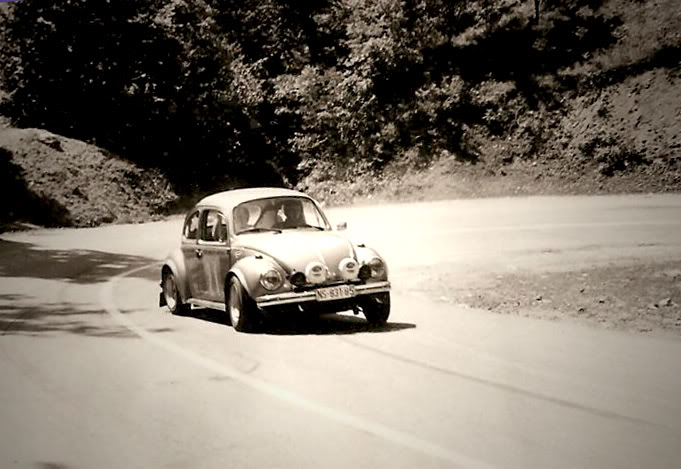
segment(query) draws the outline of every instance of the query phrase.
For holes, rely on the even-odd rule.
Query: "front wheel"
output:
[[[363,302],[361,306],[364,314],[369,323],[375,325],[382,325],[387,322],[390,312],[390,293],[382,293],[367,297]]]
[[[182,302],[181,296],[177,284],[176,278],[174,274],[166,271],[163,275],[163,293],[166,305],[171,313],[177,315],[182,315],[187,313],[189,309],[189,305]]]
[[[227,303],[227,310],[231,324],[236,331],[243,332],[254,331],[255,320],[252,301],[243,287],[240,281],[237,277],[232,277],[229,282],[229,295]]]

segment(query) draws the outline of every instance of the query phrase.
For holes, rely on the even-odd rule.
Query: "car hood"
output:
[[[277,234],[268,233],[245,235],[238,244],[241,248],[268,256],[277,261],[287,272],[296,271],[304,272],[307,265],[313,261],[319,261],[326,265],[335,276],[339,273],[338,266],[341,260],[348,257],[357,260],[352,243],[345,238],[333,232],[327,232],[302,230],[294,231],[289,229]]]

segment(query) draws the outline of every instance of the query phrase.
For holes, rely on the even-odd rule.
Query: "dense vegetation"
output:
[[[396,161],[408,168],[424,167],[439,157],[474,162],[484,158],[506,162],[533,157],[540,151],[557,153],[570,150],[570,143],[552,147],[561,137],[560,119],[569,113],[565,99],[579,97],[585,88],[605,86],[651,58],[678,64],[681,37],[660,36],[641,43],[639,53],[606,62],[597,53],[624,39],[622,5],[640,12],[646,2],[593,0],[336,0],[300,2],[277,0],[122,0],[99,2],[80,0],[23,0],[2,10],[0,37],[1,82],[6,95],[0,111],[21,127],[41,127],[62,135],[88,141],[144,166],[162,169],[180,191],[207,190],[231,184],[290,184],[312,179],[353,178],[353,173],[376,174]],[[577,149],[584,158],[597,158],[604,175],[645,161],[636,147],[598,132]],[[655,7],[673,9],[675,0],[668,0]]]

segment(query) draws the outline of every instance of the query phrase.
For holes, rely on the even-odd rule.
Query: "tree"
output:
[[[539,23],[540,10],[541,0],[534,0],[534,11],[535,9],[534,23],[537,24]]]
[[[81,0],[58,0],[51,2],[26,0],[12,6],[5,30],[6,41],[2,49],[4,83],[12,97],[5,111],[20,125],[44,127],[55,132],[93,142],[144,164],[161,167],[178,182],[193,183],[200,181],[208,188],[219,185],[225,174],[245,174],[249,167],[263,163],[264,139],[254,121],[263,99],[262,80],[256,76],[258,67],[245,61],[241,50],[215,22],[216,11],[205,1],[122,0],[95,4]]]

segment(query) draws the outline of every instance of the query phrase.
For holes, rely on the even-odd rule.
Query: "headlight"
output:
[[[385,275],[386,271],[386,267],[384,262],[379,258],[373,258],[368,264],[371,269],[371,277],[380,277]]]
[[[322,263],[317,261],[313,261],[306,266],[305,270],[305,274],[308,282],[315,284],[323,283],[327,277],[327,269]]]
[[[341,277],[346,280],[351,280],[357,278],[359,270],[359,265],[354,259],[350,258],[344,258],[339,264],[338,268],[340,272]]]
[[[260,282],[263,287],[268,290],[275,290],[282,286],[283,281],[283,277],[277,270],[271,269],[261,275]]]

